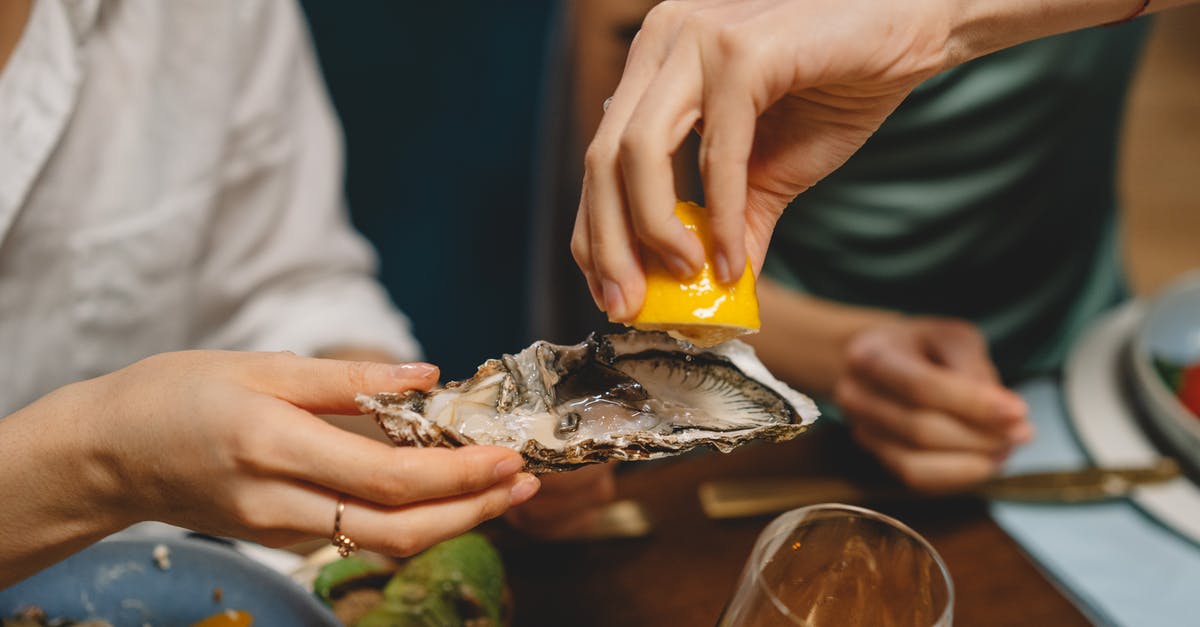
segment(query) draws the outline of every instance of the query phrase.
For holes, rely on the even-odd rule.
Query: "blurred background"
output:
[[[1122,139],[1119,183],[1125,210],[1127,267],[1134,287],[1139,294],[1151,293],[1188,268],[1200,267],[1200,79],[1200,5],[1158,15],[1131,90]]]
[[[471,0],[449,3],[366,1],[349,5],[331,0],[303,0],[323,71],[346,135],[348,200],[356,226],[372,240],[380,254],[382,277],[396,303],[408,314],[429,360],[442,366],[444,379],[468,377],[483,359],[521,348],[526,332],[529,228],[532,218],[532,173],[547,46],[555,0]]]
[[[567,249],[578,196],[583,151],[601,116],[600,105],[617,83],[629,42],[653,0],[466,0],[454,3],[358,2],[352,9],[331,0],[303,0],[325,75],[346,134],[348,151],[347,193],[354,221],[380,249],[383,279],[395,301],[410,317],[429,360],[442,366],[445,379],[464,378],[485,358],[517,350],[535,338],[577,342],[586,330],[603,324],[587,296]],[[1200,6],[1158,16],[1131,92],[1123,134],[1119,183],[1125,209],[1125,251],[1133,289],[1142,295],[1153,291],[1187,268],[1200,267],[1200,44]],[[683,188],[696,184],[689,170],[678,181]]]

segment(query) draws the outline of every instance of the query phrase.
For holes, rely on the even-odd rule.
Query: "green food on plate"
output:
[[[507,599],[503,567],[499,554],[486,538],[476,533],[469,533],[441,543],[401,563],[380,590],[378,586],[381,574],[387,575],[387,570],[367,560],[351,557],[329,564],[322,568],[314,584],[314,592],[333,608],[343,622],[354,627],[500,627],[506,623]]]

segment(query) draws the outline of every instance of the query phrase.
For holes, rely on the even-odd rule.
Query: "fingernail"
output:
[[[532,475],[528,475],[516,483],[512,488],[510,494],[510,506],[518,505],[530,499],[536,493],[540,486],[540,481]]]
[[[506,478],[520,471],[523,467],[523,460],[519,457],[507,457],[495,465],[494,475],[497,480]]]
[[[393,376],[403,379],[436,377],[439,373],[439,369],[433,365],[425,363],[405,363],[394,367],[393,372]]]
[[[713,262],[714,272],[717,279],[720,283],[731,283],[735,279],[731,275],[730,264],[725,253],[721,252],[714,255]]]
[[[680,280],[687,280],[695,276],[697,273],[694,267],[687,260],[680,256],[676,255],[667,255],[663,261],[673,275]]]
[[[604,280],[602,284],[605,308],[610,317],[619,320],[624,319],[625,315],[625,301],[620,287],[616,282],[609,280]]]

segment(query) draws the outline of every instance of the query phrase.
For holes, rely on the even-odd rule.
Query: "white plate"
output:
[[[1135,416],[1132,401],[1127,397],[1121,378],[1123,352],[1146,306],[1140,302],[1130,302],[1096,321],[1074,346],[1066,364],[1064,379],[1064,393],[1068,415],[1084,449],[1095,464],[1103,466],[1146,465],[1153,463],[1162,455],[1144,433]],[[1169,482],[1136,488],[1131,498],[1141,508],[1161,523],[1200,544],[1200,489],[1187,478],[1181,477]]]

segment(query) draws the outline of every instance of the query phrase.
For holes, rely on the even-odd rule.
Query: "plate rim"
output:
[[[154,549],[160,545],[166,546],[169,551],[191,552],[223,559],[231,558],[240,562],[240,566],[249,578],[263,578],[265,586],[268,580],[282,587],[286,585],[295,589],[296,601],[303,598],[302,606],[294,607],[297,612],[327,625],[340,625],[332,611],[321,603],[312,593],[293,580],[231,547],[223,546],[211,540],[185,536],[181,537],[147,537],[143,538],[121,537],[110,537],[102,539],[50,566],[0,591],[0,595],[20,589],[23,584],[53,571],[71,559],[91,549],[97,548],[101,550],[112,548],[119,552],[144,551],[147,564],[152,558]],[[97,568],[105,568],[98,561]]]
[[[1142,430],[1120,380],[1122,352],[1134,333],[1138,322],[1145,316],[1148,306],[1144,300],[1131,300],[1107,312],[1090,325],[1071,348],[1063,370],[1063,393],[1068,423],[1080,445],[1081,451],[1092,463],[1103,466],[1114,465],[1149,464],[1163,455]],[[1191,543],[1200,545],[1200,489],[1185,476],[1161,484],[1141,486],[1132,491],[1129,501],[1150,519]]]

